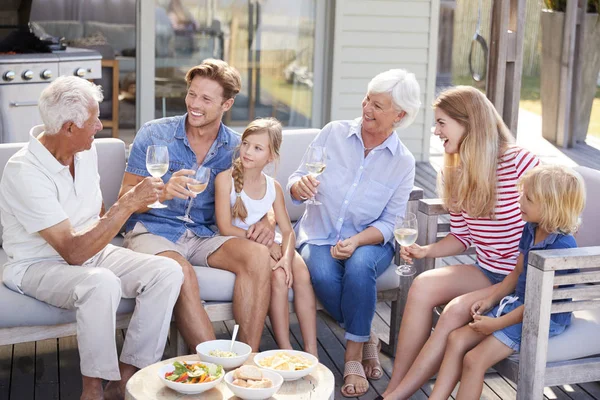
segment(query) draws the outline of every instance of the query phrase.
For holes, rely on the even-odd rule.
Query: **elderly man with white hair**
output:
[[[0,184],[0,209],[3,228],[3,246],[9,258],[3,269],[2,279],[6,287],[57,307],[76,310],[77,336],[83,379],[82,399],[123,399],[126,381],[138,370],[161,359],[166,340],[173,307],[177,299],[183,279],[181,267],[173,260],[138,253],[109,244],[130,215],[139,208],[156,200],[164,185],[159,178],[146,178],[134,187],[105,213],[103,205],[93,136],[102,129],[98,104],[102,99],[101,89],[88,81],[74,77],[60,77],[42,92],[39,101],[39,109],[44,125],[32,127],[28,144],[11,157],[6,166]],[[115,339],[116,313],[121,297],[136,299],[136,305],[127,333],[119,363]],[[103,391],[102,379],[111,381]]]
[[[324,147],[327,155],[325,171],[317,179],[309,173],[305,165],[308,160],[308,153],[304,156],[301,166],[289,179],[287,187],[294,201],[299,202],[315,196],[322,205],[308,205],[304,214],[296,225],[297,246],[309,269],[315,293],[329,314],[345,328],[346,343],[344,384],[340,392],[347,397],[360,396],[368,390],[367,376],[371,379],[381,379],[382,371],[378,358],[379,340],[370,330],[376,307],[376,280],[389,266],[394,254],[393,233],[396,215],[404,215],[415,177],[415,159],[396,134],[396,130],[408,127],[414,120],[420,107],[420,88],[413,74],[401,69],[394,69],[380,74],[372,79],[362,103],[362,116],[356,120],[331,122],[322,129],[311,145]]]

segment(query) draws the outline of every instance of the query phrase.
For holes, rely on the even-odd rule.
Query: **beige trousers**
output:
[[[173,307],[178,297],[184,276],[178,263],[171,259],[141,254],[110,244],[81,266],[72,266],[65,262],[45,261],[31,265],[24,275],[21,286],[25,294],[57,307],[76,310],[77,326],[77,337],[82,375],[110,380],[120,380],[115,337],[116,313],[121,298],[136,298],[136,305],[126,335],[120,360],[124,363],[142,368],[159,360],[162,356],[168,333]]]

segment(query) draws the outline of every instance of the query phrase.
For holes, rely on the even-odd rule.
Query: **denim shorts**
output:
[[[518,323],[493,332],[492,335],[502,343],[516,352],[520,351],[522,331],[522,323]],[[552,337],[562,333],[566,328],[566,326],[555,322],[551,319],[550,322],[549,337]],[[520,299],[513,303],[507,304],[502,311],[502,316],[524,304]],[[491,317],[496,318],[500,306],[497,305],[485,315]]]
[[[507,275],[496,273],[488,270],[482,267],[477,263],[475,263],[476,267],[487,277],[490,282],[494,285],[504,280],[504,279]]]

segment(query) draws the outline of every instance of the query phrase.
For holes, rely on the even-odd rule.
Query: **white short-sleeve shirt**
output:
[[[102,198],[97,163],[97,154],[94,144],[90,150],[77,153],[74,158],[75,168],[75,179],[71,174],[68,166],[63,165],[38,141],[37,136],[43,132],[44,126],[40,125],[31,129],[29,143],[12,156],[6,165],[0,184],[0,213],[3,230],[3,247],[9,259],[3,269],[2,279],[6,286],[13,290],[20,292],[21,280],[28,267],[34,263],[45,260],[63,260],[53,247],[40,236],[38,232],[69,219],[75,231],[81,231],[97,222],[102,204]]]

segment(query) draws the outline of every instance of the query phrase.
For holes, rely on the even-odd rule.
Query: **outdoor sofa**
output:
[[[579,247],[575,249],[533,251],[529,257],[521,353],[511,356],[494,367],[499,373],[517,383],[517,400],[535,400],[544,398],[543,387],[596,381],[600,380],[600,284],[600,236],[597,231],[600,224],[600,213],[595,202],[600,198],[600,171],[584,167],[575,167],[577,171],[583,176],[586,184],[586,205],[582,217],[582,225],[575,236]],[[449,223],[439,223],[439,217],[447,214],[442,205],[441,199],[426,199],[419,201],[418,212],[419,236],[418,243],[422,245],[432,243],[446,235],[449,230]],[[548,339],[550,313],[574,311],[572,322],[563,334]],[[434,268],[436,259],[427,259],[417,263],[420,272]],[[580,269],[580,273],[555,276],[556,270]],[[552,303],[552,299],[564,299],[573,298],[572,302]],[[574,283],[575,287],[559,288],[554,286]],[[470,248],[464,254],[474,254],[474,248]],[[434,310],[436,318],[440,310]]]
[[[0,283],[0,346],[4,345],[76,335],[75,312],[54,307],[24,295],[12,291]],[[195,267],[205,308],[212,321],[233,320],[232,301],[235,275],[229,271],[200,267]],[[125,143],[118,139],[96,139],[102,190],[104,202],[107,209],[116,201],[125,168],[126,158]],[[391,326],[387,343],[383,343],[383,350],[390,354],[394,353],[400,321],[408,286],[413,279],[401,279],[395,274],[393,262],[386,272],[377,280],[378,301],[392,301]],[[294,172],[299,165],[304,152],[317,133],[318,129],[305,129],[303,130],[285,130],[281,153],[281,161],[276,168],[277,179],[285,187],[289,175]],[[127,327],[135,303],[134,299],[122,299],[117,312],[117,328],[122,329]],[[0,174],[4,172],[4,167],[9,158],[22,147],[23,143],[0,144]],[[286,203],[291,219],[296,220],[303,213],[303,206],[293,205],[286,193]],[[171,341],[176,346],[178,355],[184,353],[187,349],[174,327],[171,331]],[[415,188],[411,194],[409,208],[416,213],[417,201],[423,197],[421,189]],[[0,266],[6,262],[6,253],[0,247]],[[122,244],[123,238],[119,235],[111,243],[118,245]],[[381,337],[388,332],[381,332]],[[290,289],[290,300],[293,295]],[[290,302],[290,310],[294,309]]]

